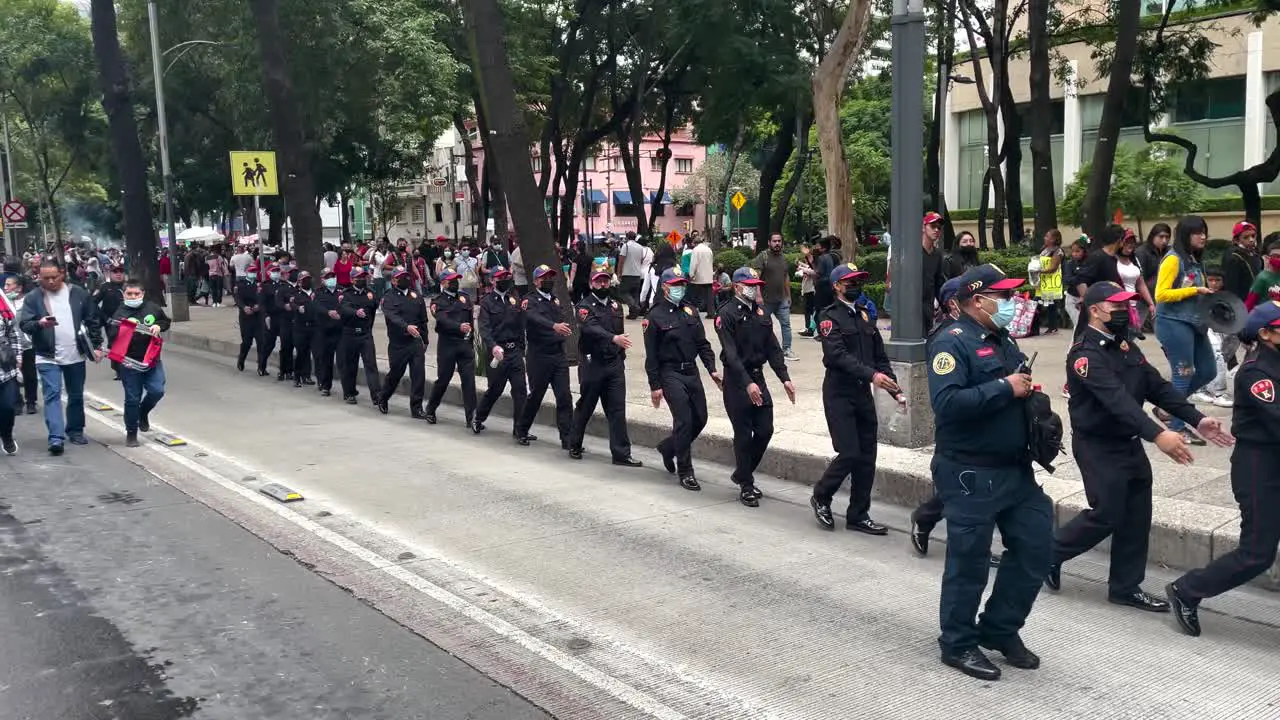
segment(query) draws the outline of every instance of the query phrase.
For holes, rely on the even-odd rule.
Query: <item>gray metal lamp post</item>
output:
[[[171,269],[169,285],[166,289],[169,314],[173,321],[188,321],[190,317],[187,293],[178,284],[181,266],[177,245],[172,196],[172,178],[168,150],[168,142],[162,71],[160,65],[161,54],[159,48],[157,9],[155,2],[151,0],[148,4],[148,12],[157,113],[157,118],[165,203],[165,219],[168,236],[168,247]]]

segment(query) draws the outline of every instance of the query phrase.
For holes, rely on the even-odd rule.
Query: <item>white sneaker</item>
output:
[[[1198,390],[1198,392],[1194,393],[1188,397],[1189,402],[1207,404],[1213,404],[1214,398],[1206,393]]]
[[[1218,407],[1229,408],[1234,407],[1234,401],[1232,397],[1226,394],[1222,394],[1213,397],[1212,404]]]
[[[784,359],[788,361],[797,361],[800,359],[792,351],[788,350],[784,352]]]

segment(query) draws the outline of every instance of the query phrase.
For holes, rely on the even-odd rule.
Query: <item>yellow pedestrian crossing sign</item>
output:
[[[745,204],[747,200],[744,194],[739,191],[734,194],[731,198],[731,203],[735,209],[740,211]]]
[[[277,172],[276,157],[274,151],[230,151],[230,168],[234,195],[279,195]]]

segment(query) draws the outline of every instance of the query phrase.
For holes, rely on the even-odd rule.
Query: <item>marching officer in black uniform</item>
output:
[[[317,384],[312,377],[313,349],[315,330],[315,319],[311,306],[313,295],[313,278],[309,272],[301,271],[297,276],[297,282],[288,304],[291,308],[293,331],[292,335],[294,387]]]
[[[256,343],[261,348],[263,340],[263,318],[261,300],[261,287],[257,279],[258,267],[255,263],[247,266],[246,273],[236,284],[233,290],[233,296],[238,309],[238,318],[241,337],[241,343],[237,360],[237,369],[242,372],[251,347]]]
[[[774,431],[773,404],[763,370],[766,361],[781,381],[791,403],[795,403],[795,388],[790,379],[780,346],[773,330],[772,318],[760,305],[760,287],[765,283],[754,268],[741,267],[732,275],[734,299],[720,306],[715,325],[722,349],[721,358],[724,368],[723,399],[734,433],[735,470],[730,478],[740,487],[740,502],[749,507],[757,507],[762,494],[754,484],[753,474],[763,457]]]
[[[479,403],[472,427],[474,433],[484,430],[484,422],[508,383],[510,383],[513,408],[513,436],[519,439],[518,424],[527,399],[527,389],[525,373],[525,311],[513,288],[512,272],[505,268],[496,265],[489,272],[495,289],[480,302],[479,323],[480,337],[487,351],[486,359],[490,364],[487,390]]]
[[[1052,565],[1044,582],[1053,591],[1061,588],[1061,564],[1090,550],[1107,537],[1112,537],[1108,601],[1152,612],[1168,612],[1169,604],[1143,591],[1152,513],[1152,470],[1141,441],[1152,442],[1178,464],[1190,464],[1193,458],[1181,434],[1158,425],[1142,408],[1146,401],[1195,427],[1202,436],[1223,446],[1231,443],[1217,419],[1205,416],[1152,367],[1136,344],[1129,343],[1129,301],[1138,296],[1107,280],[1091,284],[1083,297],[1081,319],[1089,324],[1069,351],[1066,359],[1073,455],[1080,469],[1089,507],[1056,531]]]
[[[930,347],[929,390],[936,423],[933,478],[947,523],[946,563],[940,592],[941,662],[977,679],[998,680],[1002,673],[978,647],[1000,651],[1011,666],[1026,669],[1039,668],[1040,658],[1025,647],[1018,634],[1035,600],[1052,559],[1053,506],[1033,476],[1026,402],[1034,387],[1026,368],[1026,359],[1006,330],[1017,310],[1011,293],[1025,281],[1007,277],[995,265],[985,264],[963,273],[955,298],[961,317],[933,340]],[[989,577],[990,547],[996,526],[1001,532],[1007,549],[999,566],[994,590],[980,619],[977,612]]]
[[[823,385],[824,410],[829,431],[837,455],[815,485],[810,503],[820,528],[835,529],[830,504],[847,476],[851,479],[850,502],[845,522],[848,529],[879,536],[887,534],[887,528],[871,519],[869,511],[876,464],[878,423],[873,392],[878,387],[902,402],[900,390],[886,354],[880,332],[865,308],[857,304],[862,295],[862,284],[869,275],[849,262],[835,267],[829,275],[837,301],[820,311],[816,319],[823,348],[823,364],[826,369]]]
[[[388,402],[396,390],[407,367],[410,379],[410,415],[417,420],[426,418],[422,405],[425,392],[425,352],[428,344],[427,309],[425,299],[412,288],[412,277],[406,269],[400,268],[392,276],[392,286],[382,298],[381,303],[388,334],[389,367],[375,405],[382,414],[388,414]]]
[[[526,294],[521,302],[525,312],[525,324],[527,343],[527,367],[529,394],[515,427],[516,441],[525,446],[537,438],[529,433],[548,386],[552,389],[556,405],[556,423],[562,448],[568,449],[573,413],[572,399],[569,386],[569,365],[565,349],[565,340],[573,334],[566,311],[554,293],[554,279],[557,273],[547,265],[539,265],[533,272],[534,291]]]
[[[1277,400],[1277,387],[1280,383],[1280,303],[1265,300],[1250,312],[1241,336],[1248,341],[1256,341],[1256,347],[1239,367],[1235,377],[1232,425],[1236,441],[1231,460],[1232,488],[1241,512],[1240,540],[1237,548],[1216,558],[1205,568],[1190,571],[1166,586],[1166,593],[1181,632],[1197,637],[1202,632],[1197,611],[1201,600],[1217,596],[1246,583],[1274,566],[1280,541],[1280,404]]]
[[[341,360],[339,364],[344,400],[347,404],[356,404],[358,395],[356,388],[356,375],[359,365],[363,362],[366,379],[366,385],[375,407],[379,400],[378,395],[381,385],[378,374],[372,330],[377,309],[378,301],[368,285],[368,272],[363,267],[354,269],[351,274],[353,285],[351,289],[342,293],[339,308],[343,331],[340,348]]]
[[[467,293],[459,291],[460,274],[449,269],[440,276],[442,292],[434,298],[430,306],[431,314],[436,320],[436,331],[438,336],[437,355],[437,376],[427,405],[425,420],[434,425],[437,421],[435,413],[456,371],[461,379],[466,426],[472,427],[477,401],[475,387],[475,359],[473,318],[473,304]]]
[[[268,364],[270,356],[275,350],[280,331],[280,317],[284,312],[283,306],[278,303],[278,293],[282,287],[280,266],[273,263],[268,266],[267,278],[259,287],[259,295],[263,317],[263,333],[258,355],[258,376],[268,376]]]
[[[292,302],[297,290],[296,283],[300,272],[295,266],[286,270],[276,288],[275,306],[279,311],[278,316],[272,318],[272,324],[278,326],[276,331],[280,342],[279,367],[276,381],[292,380],[294,371],[294,322],[297,314]]]
[[[116,311],[123,303],[124,269],[122,265],[112,265],[108,270],[108,281],[100,285],[92,297],[93,306],[97,309],[98,316],[105,319],[113,318]],[[115,338],[119,328],[118,324],[104,322],[108,347],[114,344]],[[119,379],[120,364],[111,360],[111,366],[116,375],[116,379]]]
[[[340,314],[341,294],[337,285],[336,275],[332,269],[323,272],[321,285],[315,292],[308,309],[314,327],[312,345],[317,387],[321,396],[327,397],[331,395],[335,358],[340,348],[344,324]]]
[[[646,319],[644,334],[646,354],[645,368],[651,392],[651,402],[656,409],[665,399],[673,419],[672,433],[657,445],[667,472],[677,472],[682,487],[696,491],[701,489],[694,472],[691,454],[692,445],[706,425],[708,413],[705,394],[697,366],[699,359],[719,388],[724,386],[716,367],[714,351],[707,339],[700,317],[694,309],[683,301],[688,281],[678,266],[663,271],[661,278],[663,301],[654,304]]]
[[[610,297],[610,272],[607,264],[595,264],[592,269],[589,293],[576,305],[579,325],[579,398],[575,408],[569,440],[569,456],[575,460],[583,457],[582,443],[587,425],[598,402],[603,406],[609,429],[609,442],[613,465],[641,468],[642,464],[631,456],[631,445],[626,426],[625,352],[633,344],[624,331],[621,305]]]

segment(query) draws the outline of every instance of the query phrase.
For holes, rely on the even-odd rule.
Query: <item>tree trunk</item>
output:
[[[1002,170],[1005,181],[1005,204],[1010,231],[1009,236],[1011,242],[1021,242],[1023,238],[1023,205],[1021,191],[1021,176],[1022,152],[1021,143],[1022,121],[1011,91],[1006,84],[1002,100],[1002,110],[1004,122],[1004,137],[1002,154],[1005,160]]]
[[[115,7],[112,0],[91,0],[91,21],[93,42],[103,93],[103,107],[108,119],[111,150],[122,197],[126,250],[132,275],[142,283],[149,297],[155,301],[163,302],[163,287],[159,272],[156,234],[152,214],[146,164],[139,139],[129,78],[119,42]]]
[[[469,214],[472,219],[475,236],[478,242],[485,234],[485,228],[482,223],[483,217],[480,212],[479,172],[475,160],[475,149],[469,133],[466,128],[464,119],[460,112],[454,114],[453,120],[455,128],[461,138],[466,158],[465,174],[470,200]],[[426,216],[424,206],[424,226]]]
[[[675,128],[677,101],[670,91],[664,91],[664,102],[665,106],[664,123],[661,137],[663,141],[660,160],[661,166],[658,185],[654,199],[650,206],[648,225],[652,230],[655,226],[659,217],[665,214],[666,205],[663,204],[662,199],[666,192],[667,173],[671,156],[670,147]]]
[[[948,198],[943,197],[941,159],[942,131],[945,121],[946,102],[954,60],[954,37],[956,0],[947,0],[943,13],[937,26],[940,36],[936,52],[936,62],[937,72],[935,82],[934,105],[926,148],[925,171],[927,201],[931,207],[945,216]],[[943,247],[949,251],[953,247],[955,234],[951,221],[944,222]],[[958,142],[957,138],[946,138],[949,143]]]
[[[507,201],[504,185],[499,173],[495,155],[495,150],[491,141],[491,130],[483,101],[477,91],[476,97],[477,105],[477,123],[485,150],[484,163],[484,181],[488,186],[487,198],[494,223],[494,234],[505,240],[509,234],[509,225]],[[483,219],[487,227],[488,213]],[[530,163],[530,174],[533,168]],[[479,74],[476,70],[477,80]]]
[[[761,170],[757,208],[757,234],[755,252],[759,253],[767,249],[770,235],[773,225],[771,214],[773,209],[773,196],[776,184],[795,149],[796,119],[796,110],[792,107],[784,117],[779,118],[778,129],[775,134],[773,148],[769,153]]]
[[[779,197],[776,210],[771,216],[769,229],[770,233],[780,233],[792,201],[801,185],[809,154],[809,133],[813,118],[812,112],[806,109],[798,114],[796,132],[798,150],[792,172]],[[804,235],[804,230],[798,222],[797,229],[802,241],[807,239]]]
[[[341,233],[340,238],[341,242],[347,243],[351,243],[351,220],[348,202],[348,194],[344,192],[339,195],[341,207]]]
[[[1030,104],[1027,118],[1030,123],[1030,148],[1033,167],[1032,173],[1035,239],[1042,239],[1049,230],[1057,227],[1055,179],[1051,149],[1052,107],[1050,93],[1050,81],[1051,75],[1048,26],[1049,0],[1029,0],[1028,21]]]
[[[739,130],[738,136],[733,146],[730,150],[726,171],[720,187],[716,188],[718,205],[721,209],[720,216],[717,224],[718,232],[711,237],[713,250],[719,250],[726,237],[724,230],[724,219],[729,207],[725,200],[732,184],[732,180],[745,142],[745,135],[742,130]]]
[[[859,54],[865,37],[872,4],[871,0],[851,0],[846,15],[836,36],[813,76],[812,82],[815,117],[818,128],[819,147],[825,172],[826,201],[828,212],[827,233],[845,239],[847,260],[852,261],[856,254],[856,234],[848,167],[839,114],[839,106],[852,64]]]
[[[1097,237],[1110,221],[1107,210],[1117,142],[1121,128],[1123,108],[1131,82],[1131,75],[1136,52],[1140,22],[1141,0],[1116,0],[1114,7],[1118,9],[1117,30],[1113,59],[1093,156],[1090,175],[1082,204],[1084,231],[1091,237]]]
[[[1004,180],[1001,167],[1000,138],[1000,121],[997,100],[1003,94],[994,96],[988,89],[978,53],[970,53],[975,85],[983,110],[986,123],[987,168],[984,173],[983,199],[979,211],[979,224],[983,247],[987,247],[985,240],[985,210],[989,208],[994,216],[991,226],[991,248],[1005,249],[1004,224],[1005,207]],[[1008,81],[1001,71],[1002,65],[999,60],[1006,52],[1004,44],[1007,2],[999,2],[991,11],[995,24],[994,28],[983,27],[991,70],[991,89],[999,94]],[[970,48],[979,46],[973,26],[975,22],[983,23],[982,10],[976,6],[975,0],[966,0],[959,7]]]
[[[323,263],[322,242],[323,226],[315,201],[317,197],[312,169],[312,153],[307,143],[298,103],[284,52],[285,40],[280,28],[278,0],[251,0],[251,6],[257,28],[262,67],[264,92],[271,110],[270,116],[280,160],[279,175],[291,178],[284,187],[294,233],[295,259],[300,266],[316,275],[321,272]]]

